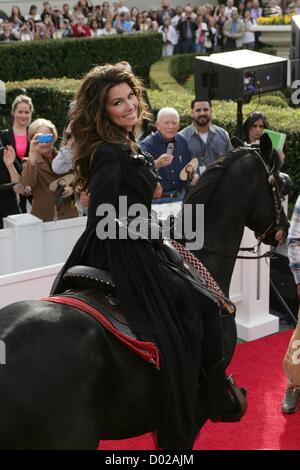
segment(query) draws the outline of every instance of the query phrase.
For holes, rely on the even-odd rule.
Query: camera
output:
[[[42,134],[38,136],[37,137],[37,142],[40,143],[51,143],[53,140],[53,135],[51,134]]]

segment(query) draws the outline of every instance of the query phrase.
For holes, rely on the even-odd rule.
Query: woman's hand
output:
[[[73,188],[71,186],[67,185],[64,188],[64,192],[62,194],[62,198],[67,198],[71,196],[74,192]]]
[[[88,207],[89,203],[89,193],[86,191],[82,191],[80,194],[79,201],[83,208],[86,209]]]
[[[278,151],[279,158],[280,162],[280,167],[282,167],[285,161],[285,155],[283,151]]]
[[[4,149],[3,160],[5,164],[6,167],[8,168],[12,166],[15,160],[16,156],[16,155],[15,151],[13,147],[9,145]]]
[[[276,232],[275,236],[275,240],[278,241],[279,244],[281,244],[285,241],[286,237],[286,234],[284,230],[280,229]]]
[[[17,184],[13,187],[13,191],[16,193],[14,194],[25,195],[26,186],[22,185],[24,184],[19,183]]]
[[[30,143],[29,156],[29,160],[33,166],[34,165],[35,165],[38,158],[39,158],[40,154],[38,148],[39,144],[38,139],[37,141],[39,135],[42,135],[40,134],[35,134]]]
[[[195,186],[199,180],[200,176],[196,173],[195,172],[190,182],[191,187],[192,186]]]

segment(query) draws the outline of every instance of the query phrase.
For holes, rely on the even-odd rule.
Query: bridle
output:
[[[260,243],[267,238],[278,229],[283,208],[282,205],[281,193],[275,173],[276,161],[270,169],[262,157],[260,151],[252,149],[253,152],[258,158],[266,170],[268,183],[271,190],[274,214],[274,218],[272,222],[266,229],[263,233],[255,232],[255,237]]]
[[[267,180],[271,191],[274,213],[274,218],[272,222],[266,229],[263,233],[255,232],[255,238],[259,241],[256,245],[252,247],[247,247],[239,248],[239,251],[257,253],[260,245],[265,240],[272,234],[278,230],[278,228],[283,208],[282,206],[281,193],[276,177],[275,172],[276,168],[276,164],[275,160],[271,168],[267,164],[263,158],[259,149],[254,148],[249,145],[249,151],[255,155],[259,160],[262,164],[267,174]],[[209,253],[222,256],[226,258],[237,259],[252,259],[271,258],[274,256],[272,252],[267,251],[261,255],[253,256],[240,256],[242,255],[234,256],[225,254],[211,250],[205,247],[204,250]]]

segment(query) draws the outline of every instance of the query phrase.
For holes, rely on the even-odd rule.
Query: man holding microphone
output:
[[[179,116],[177,110],[171,107],[167,107],[162,109],[158,112],[156,124],[157,131],[143,140],[140,144],[143,151],[150,153],[154,159],[154,164],[158,172],[162,179],[163,192],[161,197],[179,200],[184,198],[184,189],[187,183],[179,177],[185,166],[192,162],[191,154],[185,138],[178,134],[179,124]],[[194,184],[197,178],[196,174],[189,177],[191,183]]]

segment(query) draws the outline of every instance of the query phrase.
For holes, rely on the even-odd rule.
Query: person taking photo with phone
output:
[[[45,222],[57,219],[64,219],[78,216],[77,210],[72,201],[73,190],[69,183],[69,178],[63,177],[58,179],[58,175],[53,172],[51,164],[56,156],[57,152],[54,146],[57,139],[57,130],[52,122],[42,118],[34,121],[30,126],[28,131],[28,135],[30,142],[29,158],[24,166],[21,179],[23,184],[31,186],[33,198],[31,214],[41,219]]]

